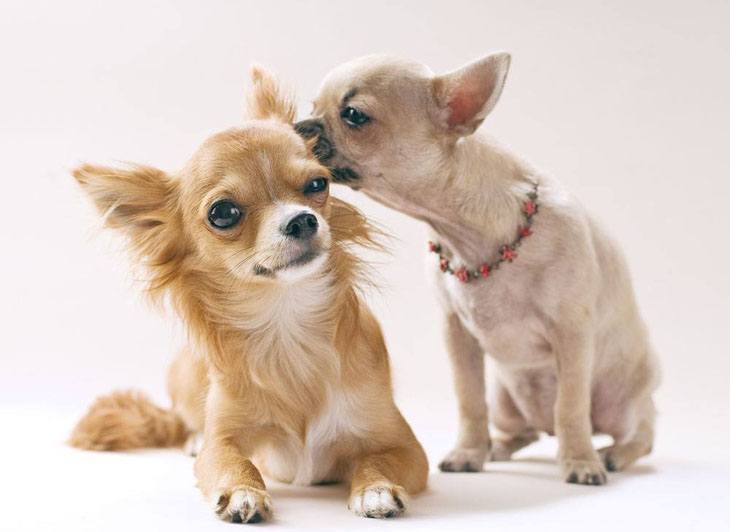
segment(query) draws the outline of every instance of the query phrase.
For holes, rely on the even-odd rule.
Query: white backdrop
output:
[[[207,135],[240,122],[248,67],[254,61],[273,69],[297,93],[304,117],[323,75],[336,64],[365,53],[388,52],[423,61],[439,73],[499,48],[513,53],[512,68],[501,101],[484,126],[500,140],[562,180],[622,242],[630,262],[641,307],[664,366],[664,383],[658,395],[660,415],[657,451],[632,490],[660,491],[675,482],[677,498],[688,484],[714,486],[711,476],[698,483],[663,471],[663,460],[691,473],[693,464],[727,475],[730,462],[725,452],[730,429],[730,344],[726,332],[730,310],[730,253],[728,249],[730,170],[727,153],[730,118],[730,3],[726,1],[684,2],[511,1],[387,2],[22,2],[3,0],[0,11],[0,152],[2,156],[0,234],[0,413],[15,424],[7,441],[18,474],[11,495],[28,482],[24,467],[33,457],[27,440],[57,447],[38,447],[51,470],[58,459],[114,467],[93,455],[65,455],[60,442],[83,407],[96,395],[120,387],[139,387],[165,402],[164,373],[181,333],[170,316],[161,317],[144,303],[117,238],[99,230],[96,218],[68,173],[77,162],[136,161],[175,171]],[[392,233],[391,254],[374,257],[380,289],[370,295],[390,348],[398,400],[435,463],[454,441],[455,407],[437,305],[424,275],[425,227],[340,187],[334,193],[355,203]],[[449,516],[462,524],[499,522],[505,527],[517,509],[506,497],[503,504],[450,506]],[[514,464],[526,473],[525,486],[509,477],[517,493],[524,493],[533,467],[546,477],[544,506],[565,491],[552,464]],[[460,480],[434,474],[435,493],[489,489],[489,474]],[[697,495],[697,511],[680,514],[692,524],[719,518],[722,500]],[[591,492],[590,504],[620,504],[620,486]],[[432,495],[420,526],[438,516],[439,498]],[[563,522],[564,515],[555,507],[539,518]],[[64,513],[71,521],[79,515],[69,501]],[[124,462],[142,464],[155,453]],[[331,512],[346,515],[338,499]],[[162,479],[155,494],[171,489]],[[550,441],[540,455],[550,457]],[[41,521],[23,520],[31,529]]]

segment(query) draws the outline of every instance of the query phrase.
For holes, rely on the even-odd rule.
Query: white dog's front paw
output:
[[[235,523],[255,523],[269,519],[272,513],[272,504],[271,499],[267,492],[256,488],[240,486],[220,493],[215,499],[215,512],[222,520]]]
[[[395,517],[404,512],[406,508],[407,496],[405,491],[401,486],[379,484],[381,485],[372,485],[357,491],[351,495],[348,507],[356,514],[360,516],[372,518],[386,518]]]
[[[606,484],[607,480],[606,470],[600,460],[573,460],[568,459],[560,461],[566,482],[588,485],[601,485]]]
[[[482,448],[457,448],[451,451],[439,464],[439,469],[444,472],[481,472],[485,461],[489,453],[488,447]]]

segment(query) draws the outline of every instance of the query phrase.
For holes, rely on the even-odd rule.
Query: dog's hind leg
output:
[[[173,402],[173,410],[184,421],[190,432],[183,446],[183,450],[186,455],[193,457],[198,455],[202,446],[206,397],[208,392],[209,383],[207,374],[208,368],[204,358],[196,355],[190,348],[186,347],[180,351],[173,361],[168,371],[168,390]]]
[[[202,432],[192,432],[188,437],[183,446],[183,452],[187,455],[192,457],[196,457],[199,453],[202,447],[203,440],[203,436]]]
[[[526,429],[523,432],[515,435],[502,435],[498,433],[493,437],[493,443],[490,460],[495,462],[500,461],[509,461],[514,453],[523,448],[528,446],[539,439],[539,433],[533,429]]]
[[[598,451],[608,471],[621,471],[632,465],[635,461],[651,452],[653,445],[654,436],[655,408],[651,397],[647,397],[637,406],[639,410],[635,428],[626,435],[614,435],[614,444]]]
[[[505,386],[497,380],[493,385],[494,391],[490,396],[491,420],[497,430],[492,438],[491,461],[507,461],[511,459],[512,454],[538,440],[539,436],[538,431],[531,427],[517,407]]]

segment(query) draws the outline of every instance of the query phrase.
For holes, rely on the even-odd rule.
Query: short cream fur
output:
[[[514,241],[522,221],[521,207],[534,183],[539,184],[539,211],[534,220],[534,234],[519,248],[517,261],[505,265],[488,278],[465,284],[440,272],[434,255],[432,269],[442,306],[459,407],[460,429],[455,448],[439,464],[443,471],[480,471],[485,460],[504,460],[545,432],[559,436],[559,458],[566,481],[587,484],[605,484],[606,469],[621,470],[652,450],[655,412],[652,395],[659,381],[658,365],[637,307],[629,273],[618,245],[557,181],[534,168],[481,132],[476,131],[498,100],[508,72],[510,55],[496,52],[446,75],[435,75],[424,65],[387,56],[367,56],[336,67],[325,79],[315,103],[313,118],[297,125],[306,137],[321,132],[318,153],[335,174],[347,176],[347,184],[388,206],[426,222],[454,265],[474,268],[497,257],[501,245]],[[492,357],[496,370],[495,385],[490,388],[489,417],[486,399],[484,353]],[[590,438],[595,431],[612,435],[615,444],[596,452]],[[359,125],[344,120],[351,107],[370,119]],[[498,432],[492,439],[489,424]]]

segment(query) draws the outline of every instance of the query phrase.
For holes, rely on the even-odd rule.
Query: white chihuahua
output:
[[[562,187],[489,139],[474,132],[497,103],[511,62],[508,53],[495,53],[446,75],[436,76],[424,65],[382,56],[365,57],[340,66],[327,76],[315,104],[314,118],[297,124],[301,135],[320,137],[315,152],[331,168],[336,180],[344,182],[383,203],[428,223],[433,232],[434,273],[445,314],[448,349],[453,365],[460,417],[460,430],[456,446],[439,465],[443,471],[480,471],[485,460],[506,460],[519,449],[536,440],[540,431],[559,436],[559,459],[567,482],[597,485],[606,483],[606,470],[621,470],[652,450],[655,414],[652,394],[658,383],[658,367],[636,304],[629,273],[618,246]],[[490,420],[485,399],[484,352],[494,359],[496,385],[490,388]],[[615,444],[596,452],[590,438],[595,431],[612,435]],[[491,441],[488,420],[499,433]]]

